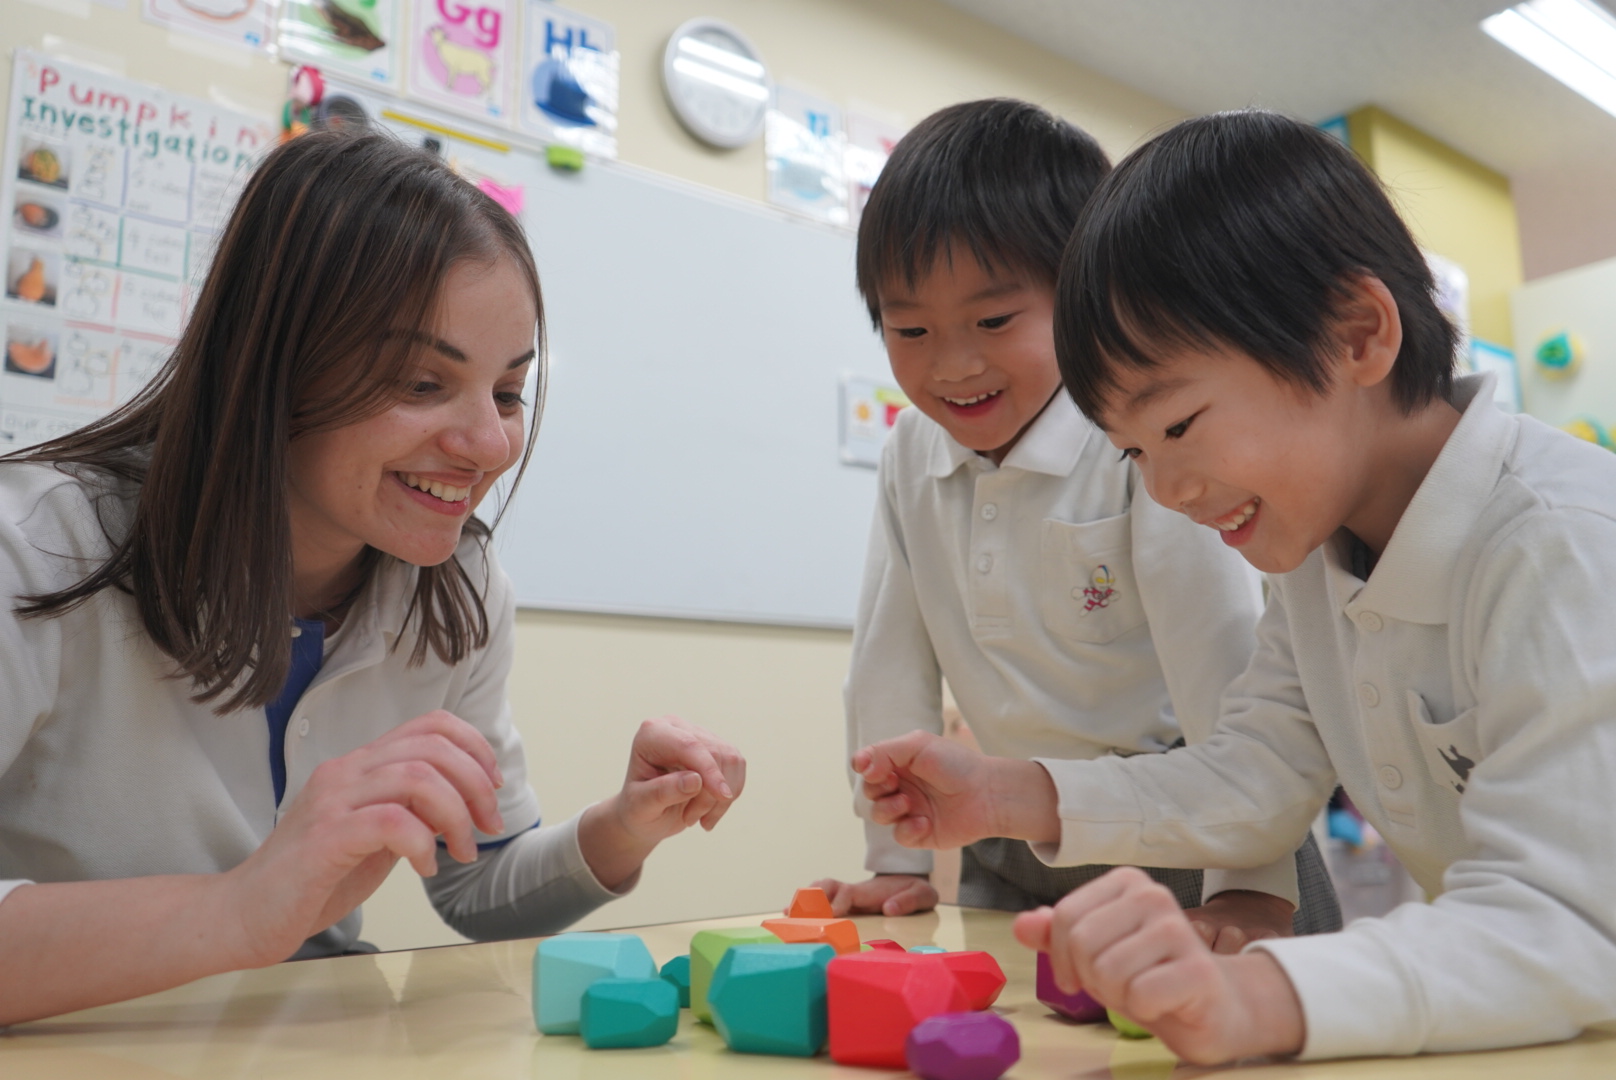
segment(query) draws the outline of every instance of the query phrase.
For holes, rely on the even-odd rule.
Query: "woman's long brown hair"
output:
[[[20,598],[19,614],[42,617],[64,614],[110,586],[132,595],[145,631],[193,683],[197,702],[217,701],[220,712],[265,705],[277,696],[289,672],[293,586],[287,478],[288,445],[300,436],[353,423],[390,407],[408,376],[419,331],[432,329],[441,285],[456,263],[511,258],[531,287],[542,359],[543,311],[536,266],[520,225],[510,214],[439,161],[383,132],[312,132],[271,152],[251,177],[228,223],[191,318],[171,358],[144,391],[109,417],[8,459],[54,464],[81,476],[139,485],[132,514],[101,514],[113,555],[80,582],[59,592]],[[481,591],[456,556],[437,566],[419,567],[406,621],[418,624],[411,664],[423,663],[429,646],[445,663],[457,663],[488,642],[489,622]],[[366,563],[371,579],[392,558],[367,548]],[[473,517],[466,529],[486,543],[490,527]],[[528,461],[538,420],[535,412],[517,479]]]

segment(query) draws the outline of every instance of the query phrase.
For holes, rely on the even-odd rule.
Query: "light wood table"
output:
[[[902,1075],[836,1066],[824,1056],[811,1060],[733,1054],[713,1030],[682,1015],[679,1034],[667,1047],[591,1052],[575,1037],[541,1037],[534,1031],[529,1002],[533,940],[282,964],[263,970],[218,976],[146,998],[11,1028],[0,1036],[0,1077],[4,1080],[280,1080],[420,1080],[446,1078],[473,1080],[741,1080]],[[1178,1065],[1158,1041],[1122,1041],[1105,1025],[1071,1025],[1053,1016],[1034,1000],[1033,956],[1013,941],[1005,913],[946,907],[932,914],[901,919],[858,919],[862,937],[987,950],[998,958],[1010,981],[995,1008],[1018,1026],[1024,1053],[1010,1080],[1163,1080],[1215,1072]],[[1616,1076],[1616,1033],[1591,1032],[1567,1044],[1490,1053],[1301,1064],[1286,1062],[1214,1070],[1219,1077],[1465,1080],[1528,1077],[1534,1080],[1591,1080]],[[660,963],[685,950],[694,931],[710,926],[757,925],[762,915],[636,928]]]

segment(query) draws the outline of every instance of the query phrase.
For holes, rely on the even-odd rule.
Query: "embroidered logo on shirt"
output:
[[[1091,575],[1091,585],[1083,590],[1085,614],[1106,608],[1118,594],[1115,588],[1116,578],[1106,565],[1102,564],[1095,569]]]
[[[1460,782],[1453,784],[1457,791],[1462,794],[1465,789],[1464,782],[1468,782],[1468,777],[1475,763],[1470,759],[1457,750],[1456,746],[1449,745],[1448,752],[1438,749],[1438,753],[1447,764],[1458,776]]]

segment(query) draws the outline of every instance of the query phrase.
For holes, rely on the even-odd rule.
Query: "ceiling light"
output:
[[[1616,18],[1591,0],[1529,0],[1483,20],[1481,27],[1486,33],[1602,108],[1616,116]]]

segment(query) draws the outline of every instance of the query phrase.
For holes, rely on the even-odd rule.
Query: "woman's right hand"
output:
[[[240,966],[260,966],[285,960],[308,938],[342,919],[380,887],[398,858],[406,858],[423,877],[435,875],[437,839],[441,836],[451,856],[464,864],[478,857],[473,828],[492,835],[504,831],[495,790],[504,783],[491,746],[475,727],[441,709],[417,718],[346,755],[320,763],[258,851],[225,876],[229,925],[238,926],[243,950]]]

